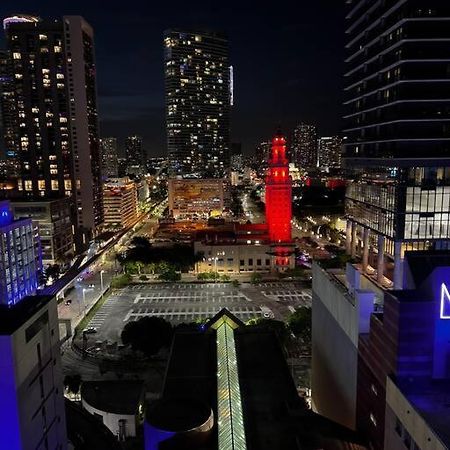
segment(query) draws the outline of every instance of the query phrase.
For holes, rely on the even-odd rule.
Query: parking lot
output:
[[[140,284],[132,285],[111,295],[90,321],[88,327],[96,327],[95,339],[120,342],[120,334],[125,324],[145,316],[156,316],[161,317],[175,325],[181,323],[186,323],[206,320],[225,307],[244,322],[254,318],[262,317],[282,320],[300,306],[311,306],[311,291],[297,283],[262,283],[258,285],[243,283],[237,288],[228,283],[202,284],[198,283],[152,284]]]

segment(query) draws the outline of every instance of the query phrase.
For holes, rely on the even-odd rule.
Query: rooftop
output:
[[[17,303],[11,306],[0,304],[0,335],[9,335],[13,333],[32,317],[42,308],[52,300],[53,296],[43,295],[45,296],[38,295],[34,296],[27,296]]]
[[[91,381],[83,382],[81,386],[81,395],[83,400],[91,406],[102,411],[118,414],[134,415],[137,411],[143,395],[143,382],[130,380],[113,380],[109,381]]]
[[[221,449],[221,442],[232,442],[234,448],[249,448],[258,450],[339,448],[341,442],[361,443],[355,433],[311,412],[298,395],[278,340],[271,330],[259,327],[246,327],[227,311],[223,311],[210,321],[210,326],[203,332],[183,331],[175,334],[162,397],[170,399],[190,397],[208,403],[221,422],[212,437],[211,448]],[[226,411],[229,406],[229,419],[217,413]],[[242,409],[242,418],[238,413]],[[221,378],[221,373],[227,376]]]
[[[396,384],[403,394],[441,440],[446,448],[450,448],[450,380],[438,380],[422,379],[407,377],[409,378],[401,378],[396,381]]]

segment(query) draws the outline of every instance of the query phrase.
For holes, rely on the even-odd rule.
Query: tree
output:
[[[153,316],[145,316],[137,321],[129,322],[126,324],[121,334],[121,338],[124,345],[130,345],[133,350],[142,352],[147,356],[153,356],[159,352],[161,348],[169,346],[171,341],[173,332],[171,324],[166,321],[162,318]]]
[[[294,335],[301,339],[304,343],[309,344],[311,341],[312,314],[311,308],[302,306],[295,311],[288,319],[288,324],[290,329]]]
[[[163,280],[161,281],[175,282],[180,280],[181,278],[181,274],[177,272],[175,267],[170,265],[166,265],[160,273],[158,277],[158,279]]]
[[[124,274],[114,277],[111,281],[111,287],[114,289],[120,289],[127,286],[131,281],[131,276],[128,274]]]
[[[255,284],[256,283],[260,282],[262,279],[261,273],[253,272],[251,276],[251,282]]]
[[[247,322],[247,326],[256,326],[267,329],[272,330],[275,334],[279,340],[282,345],[285,346],[289,339],[289,330],[284,322],[272,319],[260,318],[255,318],[257,319],[252,319]]]

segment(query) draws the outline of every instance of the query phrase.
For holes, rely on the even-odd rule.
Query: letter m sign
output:
[[[441,287],[440,304],[440,318],[443,319],[450,319],[450,294],[446,284],[442,283]]]

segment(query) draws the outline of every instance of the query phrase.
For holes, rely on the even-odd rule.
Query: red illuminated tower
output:
[[[290,257],[292,254],[291,223],[292,215],[292,180],[289,174],[289,165],[286,156],[286,141],[279,131],[272,141],[272,149],[268,164],[269,168],[267,173],[266,180],[265,202],[266,208],[266,219],[268,227],[270,240],[274,247],[273,253],[276,258],[275,262],[277,266],[286,266],[290,265]]]

